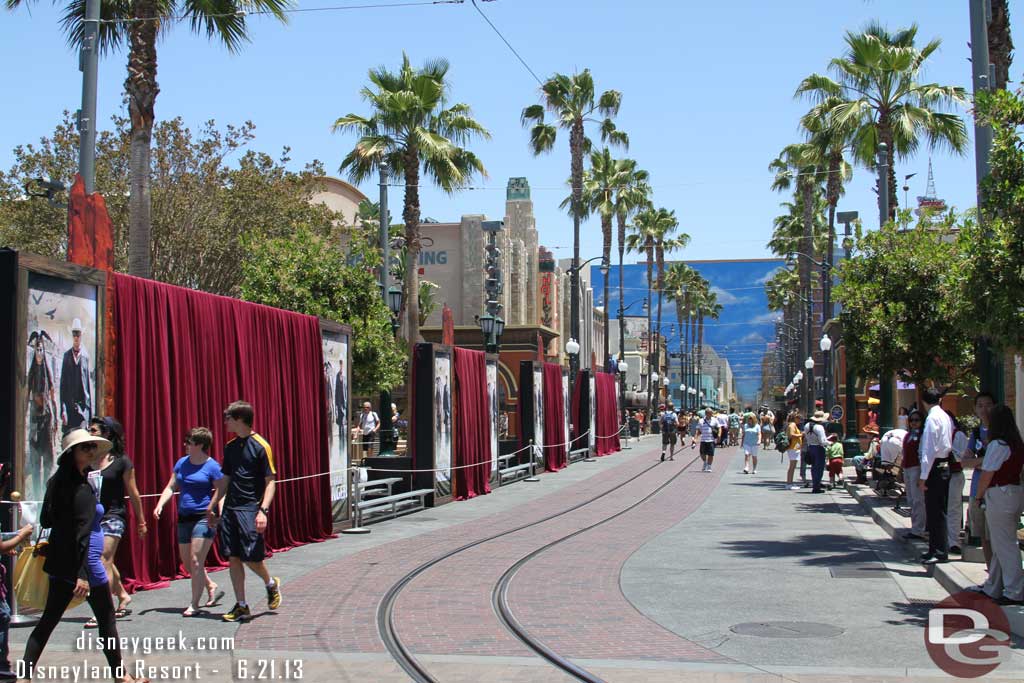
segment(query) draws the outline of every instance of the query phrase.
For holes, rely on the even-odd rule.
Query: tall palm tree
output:
[[[617,240],[619,263],[618,274],[619,304],[620,308],[619,322],[620,344],[620,354],[619,361],[623,360],[621,352],[625,335],[625,321],[620,309],[624,305],[624,270],[623,265],[627,236],[627,221],[639,209],[648,203],[651,192],[648,172],[638,168],[636,160],[622,159],[625,176],[623,184],[617,186],[614,200],[617,225]]]
[[[648,281],[649,301],[653,284],[652,266],[657,264],[657,287],[658,291],[657,314],[655,327],[650,332],[649,351],[654,359],[658,359],[662,311],[662,297],[660,291],[663,287],[665,268],[665,252],[683,248],[689,243],[689,236],[684,233],[674,237],[678,224],[674,211],[650,206],[637,213],[634,219],[634,229],[633,242],[637,247],[641,243],[648,256]],[[649,396],[652,396],[652,387],[649,381]],[[650,319],[650,304],[648,314]]]
[[[151,203],[150,186],[152,133],[155,120],[155,102],[160,89],[157,83],[157,39],[179,21],[187,21],[192,31],[223,44],[230,52],[236,52],[250,39],[246,17],[251,12],[268,13],[286,23],[286,12],[293,4],[288,0],[222,0],[212,3],[195,0],[135,0],[128,2],[101,0],[98,46],[101,54],[128,44],[128,76],[125,83],[130,121],[129,264],[129,274],[147,278],[151,276]],[[85,0],[71,0],[64,6],[61,24],[70,46],[81,47],[84,38]],[[30,4],[33,0],[5,0],[8,10]]]
[[[590,122],[598,123],[602,141],[628,148],[628,134],[617,129],[612,119],[618,112],[622,97],[620,91],[608,90],[596,96],[593,78],[588,68],[572,76],[557,73],[542,84],[541,89],[542,104],[528,105],[521,113],[521,124],[530,127],[530,149],[536,156],[553,150],[559,128],[569,131],[573,228],[573,258],[572,285],[570,295],[570,330],[578,333],[579,315],[579,267],[580,223],[585,212],[582,200],[583,186],[583,156],[590,151],[592,144],[586,134],[585,125]],[[545,111],[552,113],[556,124],[545,123]],[[571,382],[575,381],[576,361],[571,359]]]
[[[854,159],[866,168],[874,168],[878,144],[884,142],[888,147],[889,191],[891,216],[895,216],[898,200],[894,160],[912,155],[918,149],[923,137],[931,148],[947,148],[958,154],[966,152],[968,141],[965,123],[959,115],[944,111],[956,105],[967,105],[966,91],[961,87],[918,82],[927,60],[940,47],[941,39],[934,39],[921,48],[915,46],[917,25],[891,33],[880,24],[871,23],[860,32],[848,31],[845,36],[847,51],[843,57],[832,59],[828,67],[836,79],[815,73],[804,79],[797,90],[797,95],[806,95],[820,102],[835,98],[831,112],[838,127],[854,129],[852,150]]]
[[[680,351],[682,384],[687,385],[691,382],[690,371],[690,341],[694,310],[692,306],[693,294],[699,290],[701,277],[693,268],[682,262],[675,262],[669,266],[665,276],[665,289],[664,294],[667,298],[675,303],[678,323],[680,327]],[[682,398],[686,406],[686,394]]]
[[[653,306],[652,300],[655,247],[654,232],[647,228],[653,221],[652,215],[656,213],[652,205],[648,203],[637,213],[631,226],[631,231],[627,236],[626,242],[627,250],[634,253],[642,253],[646,258],[646,267],[647,294],[645,307],[647,312],[647,343],[648,365],[650,365],[651,352],[653,341],[651,334]],[[648,377],[648,405],[650,408],[651,398],[650,377]],[[650,375],[650,367],[647,374]]]
[[[995,78],[992,85],[997,89],[1006,89],[1009,78],[1009,71],[1014,49],[1010,29],[1009,4],[1008,0],[991,0],[991,21],[987,29],[989,52],[989,62],[994,66]]]
[[[401,175],[405,181],[403,215],[405,228],[406,264],[403,285],[406,318],[405,331],[410,351],[419,338],[419,288],[417,263],[420,250],[420,177],[425,176],[448,194],[465,186],[476,174],[487,175],[482,162],[464,146],[476,138],[489,138],[490,134],[473,116],[471,108],[465,103],[449,104],[448,62],[443,59],[431,59],[420,68],[413,68],[407,55],[403,54],[402,66],[395,72],[382,66],[369,70],[370,85],[362,89],[361,94],[371,105],[371,113],[367,115],[349,114],[335,120],[333,131],[353,131],[361,137],[342,162],[340,170],[357,183],[370,178],[383,166],[389,173]]]
[[[696,311],[697,323],[697,368],[698,386],[702,386],[703,354],[703,348],[705,317],[717,320],[722,310],[722,305],[718,303],[716,293],[708,288],[705,279],[705,287],[697,293]]]

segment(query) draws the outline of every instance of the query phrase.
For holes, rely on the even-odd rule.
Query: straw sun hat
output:
[[[95,443],[97,446],[97,453],[101,456],[110,451],[112,446],[111,442],[104,438],[90,434],[87,430],[81,429],[74,429],[64,436],[61,444],[62,450],[60,455],[63,456],[69,452],[77,445],[88,443]]]

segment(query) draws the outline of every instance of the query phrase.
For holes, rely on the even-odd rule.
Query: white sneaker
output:
[[[742,471],[743,474],[749,474],[749,470],[746,468],[745,467]]]
[[[709,465],[706,471],[710,473],[712,472],[712,467],[713,466]]]
[[[795,490],[793,491],[800,490],[802,487],[798,485],[797,485],[790,485],[789,488],[791,490]]]
[[[757,474],[757,470],[755,469],[751,471],[752,476]]]

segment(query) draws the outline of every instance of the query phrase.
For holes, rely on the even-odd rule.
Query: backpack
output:
[[[790,441],[789,436],[786,432],[779,431],[775,436],[774,439],[775,448],[780,452],[784,452],[788,450]]]

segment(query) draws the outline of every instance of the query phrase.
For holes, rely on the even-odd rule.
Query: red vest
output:
[[[1024,468],[1024,446],[1011,447],[1010,456],[994,474],[991,485],[994,486],[1021,485],[1021,473]]]
[[[963,466],[951,452],[948,458],[949,466],[951,472],[963,472]],[[959,430],[956,425],[957,424],[955,420],[953,420],[953,430],[950,438],[955,438],[955,437]]]
[[[920,435],[914,435],[909,431],[903,442],[903,454],[901,468],[906,469],[912,467],[920,467],[919,455]]]

